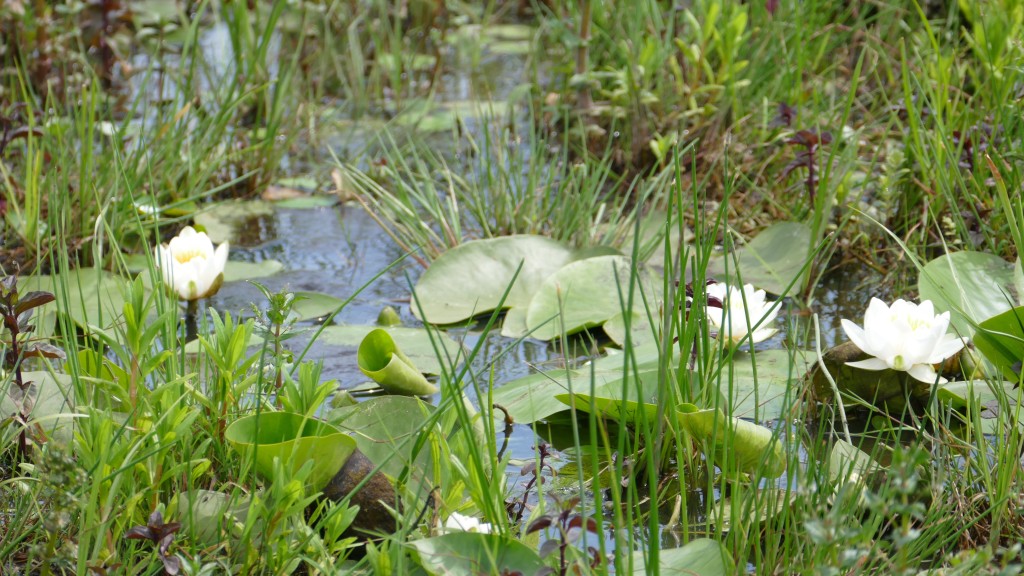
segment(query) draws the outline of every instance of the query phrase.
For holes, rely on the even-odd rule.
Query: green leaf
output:
[[[507,573],[535,574],[545,566],[536,552],[517,540],[496,534],[487,534],[472,532],[454,532],[431,538],[415,540],[409,544],[416,552],[421,566],[430,574],[438,575],[461,574],[498,574]]]
[[[320,335],[319,341],[326,344],[357,347],[370,332],[378,329],[385,330],[407,358],[425,374],[442,374],[442,363],[447,366],[460,360],[461,345],[441,331],[434,330],[430,331],[422,328],[369,326],[359,325],[334,325],[324,328]],[[438,351],[442,357],[438,359]]]
[[[848,482],[863,482],[871,475],[884,470],[884,467],[877,463],[871,456],[846,440],[835,440],[829,453],[828,463],[830,479],[834,482],[840,484]]]
[[[244,229],[253,220],[272,215],[274,210],[272,204],[264,201],[258,200],[254,201],[229,201],[218,204],[194,217],[195,224],[203,228],[212,241],[217,244],[227,241],[233,241],[237,240],[240,230]]]
[[[569,406],[573,406],[579,411],[586,413],[596,413],[603,418],[615,420],[624,424],[633,424],[640,420],[640,413],[644,414],[643,418],[648,422],[656,422],[658,408],[657,404],[640,403],[612,398],[592,397],[586,394],[577,393],[575,394],[559,394],[554,397],[559,401]],[[696,412],[700,409],[692,404],[685,403],[677,406],[675,410],[687,413]]]
[[[703,576],[731,576],[738,572],[730,554],[720,542],[710,539],[703,538],[692,540],[683,547],[670,549],[661,549],[658,553],[658,567],[650,571],[647,566],[647,554],[642,551],[633,552],[633,574],[638,576],[648,574]]]
[[[728,417],[719,409],[686,413],[681,411],[676,414],[680,425],[696,440],[711,448],[715,464],[724,470],[732,470],[769,477],[777,477],[785,470],[786,464],[781,442],[770,429],[741,419]]]
[[[561,243],[541,236],[521,235],[467,242],[449,250],[436,259],[417,282],[412,310],[417,318],[435,324],[451,324],[463,321],[495,310],[509,286],[516,279],[503,305],[505,309],[526,308],[542,281],[573,259],[572,250]],[[521,263],[523,267],[517,277],[516,272]]]
[[[390,333],[386,329],[377,328],[369,332],[360,343],[357,355],[358,364],[361,371],[376,382],[390,394],[413,396],[427,396],[435,394],[439,391],[437,387],[430,383],[396,344]]]
[[[283,412],[265,412],[244,417],[232,423],[225,432],[225,438],[234,449],[245,457],[255,452],[255,470],[265,478],[272,479],[275,457],[284,463],[289,463],[293,474],[309,460],[314,462],[308,488],[312,492],[319,491],[341,468],[356,449],[356,441],[328,423],[298,414]]]
[[[981,322],[973,339],[975,346],[993,365],[999,369],[1005,378],[1014,382],[1020,382],[1022,370],[1021,363],[1024,358],[1024,305],[1006,311]]]
[[[29,371],[22,374],[22,382],[31,383],[32,391],[28,402],[31,407],[28,421],[39,425],[47,436],[66,444],[72,440],[73,426],[73,418],[83,416],[74,412],[76,408],[72,381],[69,375],[44,371]],[[7,387],[0,387],[0,415],[4,418],[21,412],[20,393],[12,377]]]
[[[937,312],[951,311],[951,326],[960,336],[968,337],[972,335],[976,326],[983,321],[1011,309],[1020,300],[1014,285],[1014,265],[997,256],[979,252],[964,251],[941,256],[928,263],[921,271],[918,283],[918,288],[921,300],[932,300]]]
[[[300,291],[294,293],[297,299],[292,307],[292,311],[298,315],[299,320],[310,320],[325,317],[339,309],[346,300],[331,295],[317,292],[310,292]]]
[[[652,328],[646,313],[630,311],[631,312],[621,312],[607,320],[602,327],[607,336],[616,344],[620,346],[625,346],[627,337],[626,319],[629,319],[628,331],[630,343],[634,346],[650,343],[656,341],[656,334]]]
[[[781,222],[768,227],[747,244],[736,249],[735,255],[716,256],[709,260],[706,275],[734,285],[750,284],[776,295],[783,294],[791,283],[802,275],[804,266],[810,254],[811,231],[805,224],[794,222]]]
[[[40,308],[35,314],[40,317],[55,308],[59,313],[66,314],[74,323],[87,332],[98,330],[105,332],[118,322],[123,313],[124,301],[123,294],[127,287],[128,281],[121,277],[96,268],[80,268],[55,276],[42,275],[29,278],[19,284],[19,291],[23,293],[39,290],[55,293],[56,301]]]
[[[248,280],[267,277],[274,275],[283,270],[284,266],[281,262],[271,259],[267,259],[256,263],[236,261],[229,260],[226,264],[224,272],[224,282],[230,282]]]
[[[545,280],[538,288],[528,307],[526,321],[531,336],[543,340],[551,340],[560,336],[564,328],[565,333],[571,334],[587,328],[597,326],[622,313],[629,295],[632,263],[629,258],[622,256],[598,256],[567,264]],[[638,314],[644,314],[642,291],[650,303],[656,294],[651,276],[641,269],[636,276],[633,311]]]
[[[386,475],[396,479],[407,469],[413,473],[412,479],[422,480],[424,474],[432,474],[435,469],[431,443],[427,442],[418,452],[414,454],[417,440],[420,435],[434,433],[427,423],[435,407],[415,397],[401,396],[383,396],[369,399],[356,405],[332,409],[327,417],[328,421],[351,434],[361,452]],[[428,476],[430,482],[422,483],[423,495],[435,484],[433,476]]]
[[[330,207],[338,204],[338,198],[335,196],[307,195],[307,196],[285,199],[286,200],[275,201],[275,205],[280,208],[297,209],[312,209]]]

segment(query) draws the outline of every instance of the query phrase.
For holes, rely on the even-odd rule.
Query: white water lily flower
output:
[[[165,284],[174,288],[181,299],[191,301],[212,296],[218,291],[223,281],[223,274],[228,257],[229,243],[225,242],[215,249],[212,242],[205,232],[198,232],[188,225],[167,245],[158,246],[155,251],[156,263],[161,271]]]
[[[446,531],[456,531],[475,532],[487,534],[492,533],[492,524],[481,522],[481,520],[474,517],[464,515],[456,512],[452,512],[445,523],[445,527]]]
[[[865,360],[847,363],[847,365],[868,370],[880,370],[889,369],[908,372],[910,376],[924,383],[947,382],[944,378],[939,377],[933,365],[938,364],[962,350],[964,343],[963,339],[947,332],[950,320],[949,312],[936,315],[931,301],[927,300],[917,304],[899,299],[890,306],[873,297],[865,313],[863,328],[846,319],[841,320],[843,329],[852,342],[864,352],[874,357]]]
[[[708,299],[716,299],[722,304],[721,308],[708,304],[705,314],[711,327],[717,331],[717,339],[732,346],[737,345],[749,335],[749,343],[754,344],[765,340],[776,334],[778,330],[770,326],[778,314],[778,307],[772,308],[774,303],[766,301],[766,294],[764,290],[757,290],[750,284],[744,285],[742,290],[724,283],[710,283],[705,288]]]

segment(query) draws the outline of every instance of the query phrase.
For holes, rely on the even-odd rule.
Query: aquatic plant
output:
[[[850,339],[863,351],[873,357],[861,361],[847,362],[847,365],[867,370],[882,370],[889,369],[906,372],[915,379],[927,383],[945,383],[946,379],[939,376],[933,366],[960,352],[964,345],[964,339],[947,332],[950,321],[950,313],[946,312],[936,315],[933,303],[929,299],[917,304],[899,299],[889,306],[877,298],[872,298],[864,317],[864,326],[860,327],[849,320],[842,319],[842,327]]]
[[[757,290],[750,284],[746,284],[740,289],[724,283],[709,283],[705,289],[708,300],[706,315],[710,328],[714,330],[714,337],[726,346],[733,347],[746,342],[754,344],[767,340],[777,333],[778,329],[770,327],[779,312],[779,304],[767,301],[765,290]]]
[[[224,242],[215,248],[206,232],[198,232],[190,226],[186,227],[166,245],[158,246],[155,250],[155,261],[162,274],[163,282],[175,291],[181,300],[192,301],[210,297],[217,293],[223,283],[225,266],[228,258],[229,242]]]

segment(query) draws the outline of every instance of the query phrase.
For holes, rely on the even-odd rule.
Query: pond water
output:
[[[309,209],[282,208],[247,220],[232,243],[231,259],[256,262],[271,258],[284,263],[284,271],[259,281],[275,292],[279,290],[322,292],[345,299],[370,283],[335,319],[336,323],[372,325],[383,307],[391,306],[399,310],[404,325],[420,325],[410,312],[409,294],[423,268],[407,257],[357,202]],[[502,103],[524,81],[527,65],[524,55],[487,55],[486,50],[475,66],[455,53],[453,61],[465,64],[447,68],[433,94],[435,103],[474,102],[487,99]],[[338,157],[362,164],[374,160],[365,156],[385,122],[381,116],[364,115],[357,119],[349,118],[340,101],[336,112],[327,111],[332,129],[318,135],[317,141],[297,144],[304,153],[284,159],[290,176],[322,175],[329,171],[332,150]],[[494,333],[483,336],[479,330],[456,331],[452,335],[472,348],[484,337],[482,352],[474,368],[483,370],[492,363],[497,386],[545,367],[557,367],[565,360],[560,352],[546,343],[530,340],[518,343]],[[856,288],[866,280],[857,274],[834,274],[825,279],[816,292],[813,311],[819,313],[823,350],[844,340],[839,322],[842,317],[860,321],[870,293]],[[355,348],[315,343],[306,359],[324,362],[323,378],[337,379],[344,390],[364,383],[368,380],[357,368]],[[209,304],[220,311],[250,315],[252,303],[262,303],[262,294],[247,282],[227,283]],[[525,484],[518,471],[523,461],[534,459],[534,445],[540,440],[529,426],[516,424],[508,445],[514,464],[509,469],[510,481],[517,491]],[[807,314],[790,307],[780,315],[779,325],[795,325],[798,336],[790,338],[806,347],[813,345],[806,335],[814,336]],[[459,154],[451,145],[451,132],[427,136],[442,149],[447,144],[450,158]],[[204,47],[223,47],[223,30],[214,27]],[[689,510],[704,510],[702,492],[689,493]],[[666,545],[677,546],[681,534],[666,529],[662,535]],[[480,137],[487,128],[471,119],[462,126]],[[308,341],[308,335],[289,342],[289,349],[299,352]],[[759,346],[778,348],[786,337],[784,333]],[[573,459],[563,455],[552,463],[558,468]],[[395,262],[399,263],[375,281],[370,282],[383,269]],[[528,123],[527,115],[521,112],[515,122]],[[312,333],[316,323],[307,321],[303,325]],[[776,482],[784,486],[785,477]]]

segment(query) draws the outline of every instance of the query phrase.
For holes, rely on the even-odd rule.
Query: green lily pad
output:
[[[979,323],[1011,309],[1021,301],[1014,282],[1014,265],[997,256],[980,252],[964,251],[941,256],[931,261],[921,270],[918,285],[921,300],[931,300],[937,312],[951,311],[951,325],[955,332],[965,337],[971,336]]]
[[[692,540],[683,547],[671,549],[661,549],[658,553],[658,567],[648,571],[646,554],[641,551],[633,552],[634,575],[659,574],[673,574],[697,576],[726,576],[736,574],[737,570],[732,557],[721,543],[715,540],[703,538]]]
[[[44,371],[29,371],[22,374],[23,382],[30,383],[34,391],[30,396],[29,422],[40,426],[47,437],[56,439],[65,444],[71,443],[73,428],[73,419],[83,415],[74,413],[75,407],[73,384],[69,375]],[[6,387],[0,387],[0,414],[3,418],[21,412],[21,397],[13,378]]]
[[[627,337],[626,319],[629,318],[628,330],[630,343],[634,346],[655,342],[657,335],[653,329],[646,313],[631,311],[627,312],[621,312],[607,320],[601,327],[607,335],[616,345],[625,346]]]
[[[223,543],[225,533],[232,537],[234,547],[241,543],[239,538],[240,526],[245,523],[248,516],[251,498],[244,498],[210,490],[195,489],[182,492],[176,496],[177,511],[174,515],[182,524],[182,533],[207,546],[217,546]]]
[[[462,349],[461,345],[439,330],[429,332],[423,328],[367,326],[361,325],[334,325],[324,328],[319,338],[322,343],[357,347],[371,331],[379,329],[386,331],[406,357],[424,374],[442,374],[442,363],[446,366],[459,360]],[[435,352],[435,345],[439,348]],[[441,358],[437,358],[440,352]]]
[[[275,205],[280,208],[297,209],[312,209],[330,207],[335,205],[339,202],[337,196],[308,195],[304,196],[275,201]]]
[[[686,413],[681,411],[677,415],[679,423],[692,437],[710,447],[713,452],[712,456],[716,465],[725,470],[732,470],[769,477],[777,477],[786,469],[786,463],[781,441],[770,429],[741,419],[728,417],[719,409]]]
[[[225,438],[232,447],[246,458],[255,451],[255,470],[265,478],[272,479],[275,458],[289,465],[293,473],[311,459],[315,464],[308,480],[310,491],[319,491],[340,469],[356,448],[356,441],[328,423],[298,414],[283,412],[265,412],[244,417],[232,423],[225,432]]]
[[[629,296],[632,262],[624,256],[598,256],[569,263],[547,278],[538,288],[528,307],[526,321],[531,336],[543,340],[551,340],[560,336],[563,331],[568,334],[599,325],[623,312],[624,300]],[[643,299],[640,295],[642,290],[650,303],[656,294],[651,276],[642,269],[636,276],[633,311],[643,315]]]
[[[420,564],[427,573],[434,575],[467,574],[501,574],[506,573],[537,574],[545,565],[534,550],[517,540],[496,534],[488,534],[473,532],[454,532],[435,537],[415,540],[408,544],[415,550]]]
[[[337,310],[344,304],[345,300],[331,295],[317,292],[310,292],[300,291],[294,293],[297,299],[292,307],[292,311],[297,314],[300,321],[326,317]]]
[[[439,391],[437,387],[426,380],[421,372],[396,344],[390,333],[386,329],[378,328],[370,331],[359,345],[357,356],[358,364],[361,371],[376,382],[390,394],[413,396],[427,396],[435,394]]]
[[[220,203],[205,211],[195,215],[194,220],[195,224],[203,228],[211,240],[216,244],[237,239],[239,230],[251,219],[273,215],[273,204],[264,201],[256,200],[254,201],[231,201]]]
[[[414,457],[413,453],[418,436],[429,431],[427,423],[435,407],[415,397],[399,396],[384,396],[367,400],[356,405],[333,409],[327,416],[328,421],[351,434],[360,450],[375,466],[379,466],[382,472],[394,478],[398,477],[407,469],[413,472],[414,478],[433,472],[434,462],[429,444],[422,449]]]
[[[269,277],[283,270],[284,266],[281,262],[271,259],[267,259],[259,262],[254,262],[228,261],[225,266],[224,275],[224,282],[231,282],[255,279]]]
[[[1023,371],[1020,363],[1024,358],[1024,305],[1006,311],[983,321],[979,324],[973,340],[976,347],[994,366],[998,368],[1004,377],[1014,382],[1019,382]]]
[[[24,293],[39,290],[55,293],[56,301],[36,309],[36,314],[41,316],[54,309],[68,316],[74,323],[87,332],[98,330],[105,332],[117,323],[123,313],[124,301],[123,294],[127,287],[127,280],[121,277],[96,268],[80,268],[55,276],[34,276],[19,282],[19,292]]]
[[[533,374],[505,383],[493,392],[493,401],[507,408],[517,423],[529,423],[545,418],[564,409],[557,399],[560,394],[568,394],[571,382],[573,393],[605,398],[615,402],[630,401],[656,404],[661,359],[656,342],[633,348],[636,369],[624,377],[623,354],[612,354],[575,369],[559,369]],[[733,416],[769,420],[784,418],[795,401],[792,385],[803,377],[807,367],[804,352],[784,350],[768,350],[756,352],[757,370],[755,380],[753,359],[749,353],[735,353],[731,366],[723,367],[719,382],[714,383],[725,403],[722,407]]]
[[[573,406],[579,411],[598,414],[603,418],[615,420],[624,424],[632,424],[640,420],[641,412],[646,422],[654,422],[657,418],[658,407],[656,404],[640,403],[628,400],[623,400],[612,398],[592,397],[586,394],[578,393],[574,394],[557,394],[555,399],[568,406]],[[686,413],[698,412],[699,408],[692,404],[684,403],[677,406],[675,410]]]
[[[573,259],[572,250],[561,243],[541,236],[520,235],[467,242],[449,250],[436,259],[417,282],[412,310],[417,318],[435,324],[451,324],[461,322],[496,310],[507,289],[508,295],[503,304],[504,309],[526,308],[537,289],[545,279]],[[521,263],[522,268],[516,277]]]
[[[871,456],[854,445],[844,440],[836,440],[829,453],[828,463],[829,467],[829,476],[833,482],[840,484],[848,482],[863,482],[872,475],[884,470],[883,466],[876,462]]]
[[[751,284],[773,294],[782,295],[789,286],[803,274],[804,267],[810,255],[811,231],[805,224],[794,222],[781,222],[773,225],[760,232],[757,237],[735,250],[735,262],[732,255],[715,256],[709,262],[706,275],[733,284]]]

